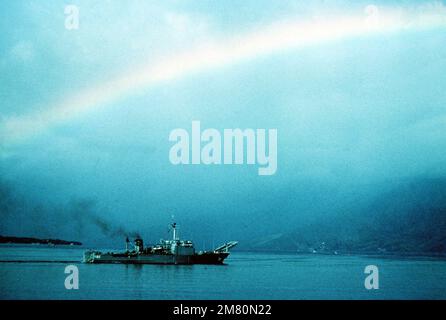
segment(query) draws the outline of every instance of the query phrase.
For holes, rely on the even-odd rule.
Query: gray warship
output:
[[[210,251],[196,251],[192,241],[188,240],[181,240],[177,237],[176,222],[171,225],[174,237],[170,240],[162,240],[157,244],[153,246],[144,247],[143,239],[137,237],[132,245],[127,237],[126,242],[126,250],[122,252],[109,252],[103,253],[99,251],[88,250],[84,252],[83,262],[92,264],[103,263],[142,264],[186,264],[223,264],[225,259],[229,256],[229,250],[237,245],[238,241],[231,241],[220,246]]]

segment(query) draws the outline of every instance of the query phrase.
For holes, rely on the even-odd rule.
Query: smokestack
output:
[[[137,239],[135,239],[135,249],[137,253],[141,253],[143,250],[144,249],[143,244],[143,240],[139,238]]]

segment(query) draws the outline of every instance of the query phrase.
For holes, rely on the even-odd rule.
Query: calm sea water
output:
[[[88,265],[80,263],[84,249],[34,246],[0,246],[0,299],[7,299],[446,299],[446,260],[430,258],[392,258],[357,256],[340,256],[254,253],[233,252],[227,260],[227,265],[216,266],[196,265],[191,266],[125,265]],[[364,268],[368,265],[376,265],[379,269],[380,288],[376,290],[366,290],[364,286]],[[66,275],[64,271],[68,264],[78,265],[80,285],[79,290],[66,290],[64,284]]]

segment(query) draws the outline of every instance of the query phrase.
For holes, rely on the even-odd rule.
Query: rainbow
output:
[[[294,20],[283,20],[247,33],[236,35],[232,37],[203,43],[193,49],[163,57],[155,62],[144,63],[102,83],[96,84],[87,90],[78,92],[51,106],[42,111],[5,118],[1,121],[0,134],[4,146],[17,144],[54,126],[105,107],[113,101],[131,94],[137,90],[145,90],[154,85],[167,84],[171,80],[243,62],[256,57],[268,55],[291,49],[323,44],[348,38],[399,32],[409,30],[419,30],[446,27],[446,8],[440,2],[410,9],[366,7],[365,12],[357,15],[345,15],[326,19]]]

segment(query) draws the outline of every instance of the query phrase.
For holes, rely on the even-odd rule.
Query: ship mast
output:
[[[173,225],[171,225],[173,229],[173,240],[175,241],[177,240],[176,235],[176,223],[175,222],[171,224]]]

